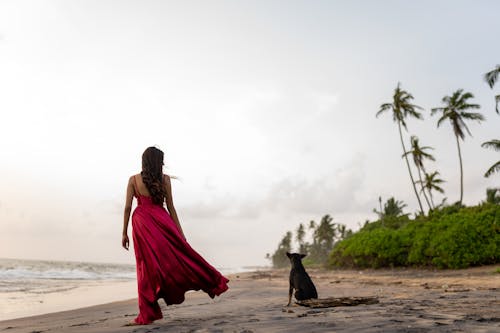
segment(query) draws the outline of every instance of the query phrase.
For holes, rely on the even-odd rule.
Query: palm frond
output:
[[[392,104],[388,103],[385,103],[381,105],[379,110],[376,114],[376,118],[377,117],[384,112],[392,108]]]
[[[459,104],[463,104],[469,99],[474,97],[474,96],[471,92],[467,92],[463,93],[463,89],[460,89],[455,92],[456,95],[457,93],[457,101]]]
[[[485,74],[484,77],[485,80],[492,89],[494,86],[500,74],[500,65],[496,65],[496,67],[491,71]]]
[[[461,117],[462,119],[473,120],[477,120],[478,122],[486,120],[485,119],[485,117],[480,113],[465,112],[461,112]]]
[[[426,153],[425,150],[434,150],[434,148],[429,146],[423,146],[425,147],[421,147],[422,154],[424,157],[433,161],[435,161],[435,159],[433,155],[429,153]]]
[[[443,122],[448,119],[448,118],[444,112],[443,114],[438,120],[437,125],[438,129],[442,123]]]
[[[444,112],[445,108],[432,108],[431,111],[431,115],[432,117],[435,113],[440,112]]]
[[[424,152],[423,149],[426,147],[422,147],[422,149],[421,153],[420,153],[422,157],[430,160],[435,161],[435,159],[433,155],[429,153]]]
[[[436,179],[432,179],[432,182],[435,184],[441,184],[447,182],[441,179],[437,178]]]
[[[433,180],[431,181],[437,183],[441,183],[445,182],[445,181],[439,178],[436,178],[436,177],[441,174],[437,171],[434,171],[434,172],[430,174],[426,174],[425,176],[430,179]]]
[[[415,110],[415,105],[412,105],[412,107],[407,109],[406,110],[405,114],[413,117],[417,119],[423,119],[423,117],[421,113]]]
[[[464,102],[464,103],[459,104],[459,107],[457,107],[457,110],[461,110],[476,109],[480,109],[480,105],[478,104],[469,104]]]
[[[398,82],[397,86],[394,91],[392,103],[385,103],[381,105],[379,110],[376,114],[376,118],[377,117],[384,112],[388,110],[392,110],[393,121],[397,123],[407,130],[406,122],[405,119],[409,116],[411,116],[418,119],[422,119],[422,115],[416,110],[422,108],[410,103],[413,98],[413,96],[406,91],[401,89],[401,83]]]
[[[500,161],[498,161],[488,169],[484,175],[486,178],[490,176],[495,173],[500,172]]]
[[[443,194],[444,193],[444,189],[443,189],[440,187],[436,185],[433,185],[432,189],[438,192]]]
[[[454,103],[452,104],[456,104],[460,101],[462,93],[463,93],[463,89],[459,89],[453,93],[450,99],[450,102]]]
[[[457,136],[463,140],[465,139],[465,134],[463,130],[464,127],[470,135],[470,132],[464,122],[460,118],[456,118],[451,120],[452,124],[453,131],[455,134]]]
[[[460,106],[461,106],[467,103],[467,100],[473,97],[474,96],[470,93],[466,92],[461,95],[458,95],[455,100],[455,105]]]
[[[481,146],[481,147],[486,148],[490,148],[495,150],[496,151],[500,151],[500,140],[496,139],[494,139],[489,141],[482,143]]]

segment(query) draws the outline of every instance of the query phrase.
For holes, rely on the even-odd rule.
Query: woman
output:
[[[184,293],[189,290],[204,290],[212,299],[229,289],[227,285],[228,280],[209,264],[187,243],[174,207],[172,196],[170,177],[162,173],[164,152],[154,147],[148,147],[142,155],[142,172],[131,177],[128,182],[123,226],[122,245],[127,251],[129,247],[128,227],[133,197],[137,197],[138,205],[132,215],[133,237],[137,271],[139,314],[132,324],[148,324],[163,317],[158,302],[158,298],[163,298],[167,305],[174,304],[181,304],[184,300]],[[163,206],[165,201],[168,211]]]

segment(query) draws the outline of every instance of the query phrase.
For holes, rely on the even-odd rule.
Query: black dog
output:
[[[311,279],[307,273],[301,261],[306,255],[302,254],[292,253],[292,254],[287,252],[286,255],[290,260],[292,269],[291,267],[289,282],[289,300],[287,306],[290,306],[293,291],[295,288],[295,297],[298,301],[310,299],[317,299],[318,297],[317,291]]]

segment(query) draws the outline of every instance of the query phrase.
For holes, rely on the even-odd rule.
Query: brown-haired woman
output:
[[[137,197],[138,205],[132,215],[132,232],[136,262],[138,289],[139,315],[134,319],[134,324],[147,324],[163,317],[157,300],[163,298],[167,305],[174,304],[181,304],[184,300],[184,293],[189,290],[203,290],[212,298],[219,295],[227,290],[229,280],[223,276],[213,267],[204,260],[187,242],[179,222],[173,202],[172,196],[170,176],[163,174],[163,152],[155,147],[148,147],[142,155],[142,173],[130,177],[127,187],[122,240],[122,246],[128,250],[129,246],[128,229],[133,197]],[[165,202],[168,211],[163,207]]]

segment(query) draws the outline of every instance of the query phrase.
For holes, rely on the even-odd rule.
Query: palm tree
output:
[[[315,229],[316,225],[315,221],[313,220],[312,219],[309,223],[309,229]]]
[[[439,178],[437,178],[439,174],[438,170],[430,174],[426,173],[425,172],[425,177],[423,182],[421,183],[423,186],[422,191],[426,188],[429,194],[432,207],[432,209],[435,209],[435,205],[433,201],[433,198],[432,191],[436,191],[442,193],[444,193],[444,191],[439,185],[445,182],[445,181]]]
[[[385,103],[380,106],[380,109],[375,116],[377,117],[386,111],[392,111],[393,121],[397,123],[399,132],[400,139],[402,146],[408,170],[411,181],[420,209],[423,215],[423,207],[415,185],[415,182],[411,170],[406,151],[402,134],[402,127],[407,131],[406,118],[411,117],[418,119],[422,119],[422,115],[417,110],[422,109],[422,108],[411,103],[413,96],[406,91],[401,89],[399,82],[393,94],[393,99],[392,103]]]
[[[493,70],[485,74],[484,77],[485,80],[492,89],[497,80],[500,75],[500,65],[497,65]],[[500,114],[499,106],[500,100],[500,95],[496,95],[495,97],[496,105],[496,113]]]
[[[375,209],[372,211],[378,215],[380,220],[382,220],[387,217],[397,217],[407,215],[409,214],[404,214],[403,210],[407,205],[402,201],[397,200],[393,197],[392,197],[388,199],[384,205],[383,209],[380,212]]]
[[[496,204],[500,204],[500,188],[487,188],[486,193],[486,202],[489,203]]]
[[[471,104],[467,101],[474,97],[472,93],[468,92],[463,93],[463,89],[459,89],[450,96],[444,96],[441,102],[445,104],[444,107],[433,108],[431,112],[431,116],[438,112],[442,113],[437,123],[438,128],[444,121],[449,120],[455,134],[460,164],[460,198],[459,203],[462,204],[463,198],[463,169],[461,152],[459,139],[465,140],[465,134],[464,129],[470,135],[472,136],[464,120],[477,120],[479,123],[485,119],[483,115],[479,113],[468,112],[468,110],[475,109],[479,109],[481,105],[475,104]]]
[[[344,239],[352,234],[352,232],[351,230],[346,228],[346,225],[342,224],[337,224],[337,230],[339,239],[338,239],[339,241]]]
[[[491,148],[495,150],[496,151],[500,151],[500,140],[495,139],[490,141],[484,142],[481,146],[484,148]],[[498,161],[489,168],[484,175],[484,177],[488,177],[491,175],[496,172],[500,172],[500,161]]]
[[[422,173],[426,174],[423,162],[426,158],[435,162],[435,158],[429,153],[424,150],[435,149],[429,146],[420,147],[419,140],[417,136],[411,136],[411,150],[406,153],[406,155],[411,154],[413,159],[413,161],[418,170],[419,182],[421,186],[421,193],[423,194],[429,208],[432,209],[431,203],[429,201],[425,192],[422,179]]]
[[[333,223],[333,218],[326,214],[317,225],[313,232],[313,244],[311,245],[309,258],[317,263],[325,264],[329,254],[333,248],[334,243],[336,236],[336,232],[335,223]]]
[[[304,240],[305,234],[306,234],[304,226],[301,222],[296,232],[296,239],[299,245],[299,253],[305,254],[306,252],[306,248]]]
[[[289,230],[279,243],[278,248],[270,257],[274,267],[278,268],[285,267],[287,266],[289,261],[288,260],[286,256],[286,252],[291,252],[291,248],[292,234]]]
[[[336,235],[335,226],[332,222],[333,218],[328,215],[323,216],[319,224],[315,230],[313,236],[317,243],[323,245],[327,249],[333,248],[334,239]]]

